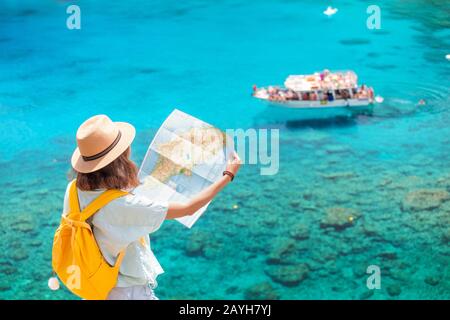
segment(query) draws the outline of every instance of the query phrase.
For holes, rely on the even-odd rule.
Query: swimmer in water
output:
[[[418,102],[418,105],[422,105],[420,106],[426,105],[426,101],[424,99],[420,99]]]

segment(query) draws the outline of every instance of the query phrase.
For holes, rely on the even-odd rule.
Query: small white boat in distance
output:
[[[328,6],[326,10],[323,13],[329,17],[337,13],[338,9],[337,8],[333,8],[330,6]]]
[[[326,69],[323,71],[308,75],[291,75],[285,80],[284,87],[276,86],[263,87],[259,88],[255,86],[253,88],[253,97],[267,101],[272,106],[285,108],[302,110],[303,114],[310,113],[315,118],[320,118],[327,117],[331,114],[339,116],[370,111],[375,101],[374,90],[366,85],[358,86],[357,79],[357,75],[352,71],[343,71],[331,72]]]

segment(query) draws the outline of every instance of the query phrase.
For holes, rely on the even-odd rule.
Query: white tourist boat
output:
[[[364,85],[358,87],[357,76],[353,71],[346,71],[330,72],[328,69],[323,71],[308,75],[291,75],[284,81],[284,87],[276,86],[263,87],[259,88],[254,86],[252,95],[256,98],[267,101],[271,106],[280,107],[284,109],[289,109],[290,116],[305,118],[327,118],[331,116],[350,116],[355,114],[370,113],[375,102],[381,102],[382,97],[374,97],[374,93],[373,89]],[[298,109],[300,112],[295,112],[291,109]]]

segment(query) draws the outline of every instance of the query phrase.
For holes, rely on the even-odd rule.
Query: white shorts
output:
[[[159,300],[155,295],[152,289],[147,285],[137,285],[139,286],[125,287],[116,287],[111,290],[106,300]]]

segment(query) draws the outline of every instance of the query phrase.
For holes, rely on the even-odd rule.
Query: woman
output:
[[[119,189],[129,191],[128,195],[116,199],[99,210],[88,222],[92,225],[95,239],[105,259],[110,265],[114,265],[119,252],[126,248],[125,255],[119,269],[119,274],[116,286],[109,294],[108,299],[115,300],[152,300],[157,299],[153,292],[157,284],[156,277],[163,272],[150,247],[150,240],[148,234],[158,230],[165,219],[173,219],[193,214],[209,202],[232,180],[239,169],[241,162],[235,153],[220,179],[199,193],[187,203],[168,203],[133,194],[133,189],[139,185],[137,174],[138,170],[136,166],[130,159],[130,146],[135,136],[135,129],[131,124],[120,122],[112,122],[106,115],[97,115],[85,121],[79,128],[76,135],[78,147],[72,157],[72,166],[75,171],[77,178],[68,185],[64,201],[64,212],[68,212],[69,206],[69,201],[68,197],[71,183],[76,183],[81,210],[107,189]]]

